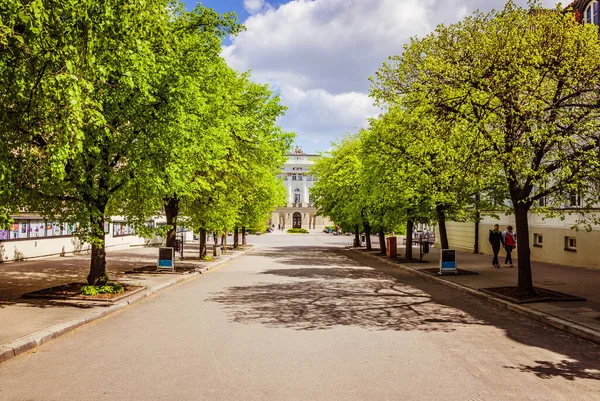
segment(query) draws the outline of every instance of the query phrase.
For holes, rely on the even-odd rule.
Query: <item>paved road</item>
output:
[[[121,312],[77,330],[0,366],[0,400],[15,400],[277,400],[600,400],[600,347],[533,322],[463,294],[414,277],[387,266],[377,266],[360,256],[355,260],[340,246],[351,240],[321,235],[296,236],[274,234],[258,238],[260,248],[214,271],[134,305]]]

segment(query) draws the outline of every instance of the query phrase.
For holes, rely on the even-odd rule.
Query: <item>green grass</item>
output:
[[[305,229],[301,228],[292,228],[287,230],[287,233],[298,234],[306,234],[310,233]]]

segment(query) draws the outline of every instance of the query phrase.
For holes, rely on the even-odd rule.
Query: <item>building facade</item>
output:
[[[17,261],[41,257],[54,256],[62,256],[70,254],[88,254],[91,250],[90,244],[81,241],[75,234],[77,226],[73,224],[55,222],[37,214],[24,212],[10,217],[13,221],[8,229],[0,229],[0,262]],[[159,237],[146,238],[136,235],[134,228],[121,216],[113,216],[110,222],[105,222],[105,244],[107,249],[125,249],[132,246],[160,245],[164,239]],[[164,215],[148,221],[149,225],[153,227],[167,224]],[[185,240],[192,240],[192,232],[178,227],[178,231],[183,232]]]
[[[316,160],[321,156],[312,154],[307,154],[298,146],[292,153],[287,155],[287,160],[283,167],[282,171],[277,177],[282,180],[286,189],[287,199],[286,206],[278,208],[272,213],[269,224],[276,229],[300,228],[321,230],[326,226],[332,224],[328,219],[317,215],[317,211],[313,204],[313,200],[310,193],[311,188],[316,183],[317,177],[310,171]]]
[[[599,16],[600,2],[597,0],[576,0],[569,5],[573,10],[576,14],[579,21],[583,23],[588,24],[600,25]]]

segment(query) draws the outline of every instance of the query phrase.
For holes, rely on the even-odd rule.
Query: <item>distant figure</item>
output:
[[[510,264],[510,268],[514,268],[511,254],[513,249],[516,247],[516,238],[515,234],[511,225],[507,226],[507,230],[502,233],[503,242],[505,247],[506,253],[505,266]]]
[[[281,224],[278,224],[278,230],[281,230]]]
[[[499,268],[500,266],[498,259],[498,255],[501,245],[504,245],[503,233],[499,229],[499,225],[495,223],[494,229],[490,231],[489,237],[489,241],[492,247],[493,253],[494,254],[492,263],[495,268]]]
[[[415,239],[416,241],[418,234],[418,233],[416,229],[414,229],[413,232],[413,239]]]
[[[424,234],[425,238],[428,239],[430,238],[430,234],[431,235],[429,230],[427,229]]]

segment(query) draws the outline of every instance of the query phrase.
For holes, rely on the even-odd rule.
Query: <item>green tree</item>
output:
[[[365,220],[365,215],[361,184],[362,162],[360,156],[361,141],[358,135],[346,137],[334,145],[331,155],[318,159],[311,171],[320,178],[311,189],[315,205],[320,215],[327,216],[344,229],[352,229],[355,234],[354,246],[360,246],[359,231]]]
[[[380,228],[380,246],[382,253],[385,248],[383,235],[385,228],[393,229],[406,223],[405,257],[410,260],[412,256],[412,233],[414,223],[427,222],[432,219],[433,202],[430,195],[419,191],[419,187],[412,180],[414,170],[421,161],[407,157],[406,149],[408,136],[406,132],[407,127],[401,125],[402,121],[393,114],[389,113],[371,121],[370,129],[361,131],[362,138],[363,180],[368,183],[369,192],[366,202],[374,216],[373,220]]]
[[[224,169],[230,168],[225,160],[234,144],[229,128],[234,118],[231,114],[233,103],[230,95],[240,83],[238,76],[220,56],[222,39],[229,34],[236,35],[243,27],[237,23],[233,14],[220,15],[213,10],[199,5],[191,12],[184,12],[181,7],[171,9],[172,19],[169,25],[170,54],[161,58],[161,66],[164,72],[153,91],[157,101],[153,109],[153,128],[156,137],[147,148],[147,157],[152,163],[152,167],[129,184],[130,199],[139,199],[134,204],[141,205],[146,209],[137,213],[143,216],[164,208],[168,227],[166,245],[175,247],[175,236],[179,216],[188,214],[195,197],[202,196],[207,191],[213,191],[216,180],[222,179]]]
[[[154,133],[150,128],[153,108],[157,101],[152,92],[161,71],[157,54],[169,54],[164,41],[170,17],[166,1],[149,0],[145,1],[118,1],[75,3],[36,3],[36,9],[25,7],[34,15],[43,16],[36,25],[29,24],[24,27],[23,42],[27,49],[34,49],[42,64],[38,73],[43,78],[51,72],[44,66],[44,52],[50,51],[39,37],[40,33],[48,32],[51,42],[63,46],[71,52],[81,51],[82,55],[57,60],[52,66],[58,70],[61,64],[72,73],[67,79],[85,83],[79,99],[75,96],[68,97],[69,105],[63,106],[67,111],[56,110],[56,122],[49,125],[16,127],[24,133],[10,144],[11,154],[10,165],[19,166],[18,175],[13,178],[21,192],[21,201],[29,207],[52,219],[79,223],[79,235],[93,246],[88,282],[93,285],[105,272],[104,224],[106,216],[123,213],[128,205],[124,189],[126,185],[136,174],[149,166],[145,152],[146,146],[154,141]],[[62,91],[49,86],[46,92],[31,87],[28,92],[41,103],[50,104],[53,96],[62,101]],[[25,58],[8,59],[16,70],[27,70],[30,66]],[[41,106],[42,116],[35,115],[35,122],[54,112]],[[72,26],[81,37],[71,39]],[[67,139],[55,133],[65,132]],[[73,107],[78,112],[68,113]],[[48,93],[49,99],[44,98],[43,93]]]
[[[567,193],[588,190],[589,177],[597,174],[599,161],[598,154],[600,111],[600,42],[596,26],[578,24],[573,14],[560,9],[544,10],[534,1],[528,9],[517,7],[510,1],[504,9],[487,14],[477,13],[454,25],[438,27],[434,33],[422,39],[415,39],[407,46],[403,55],[394,57],[378,73],[372,93],[381,103],[413,107],[424,102],[437,114],[457,123],[471,125],[488,147],[479,154],[479,163],[495,163],[503,178],[515,213],[518,239],[519,288],[522,293],[533,293],[529,238],[528,214],[535,202],[542,198],[564,199]]]

